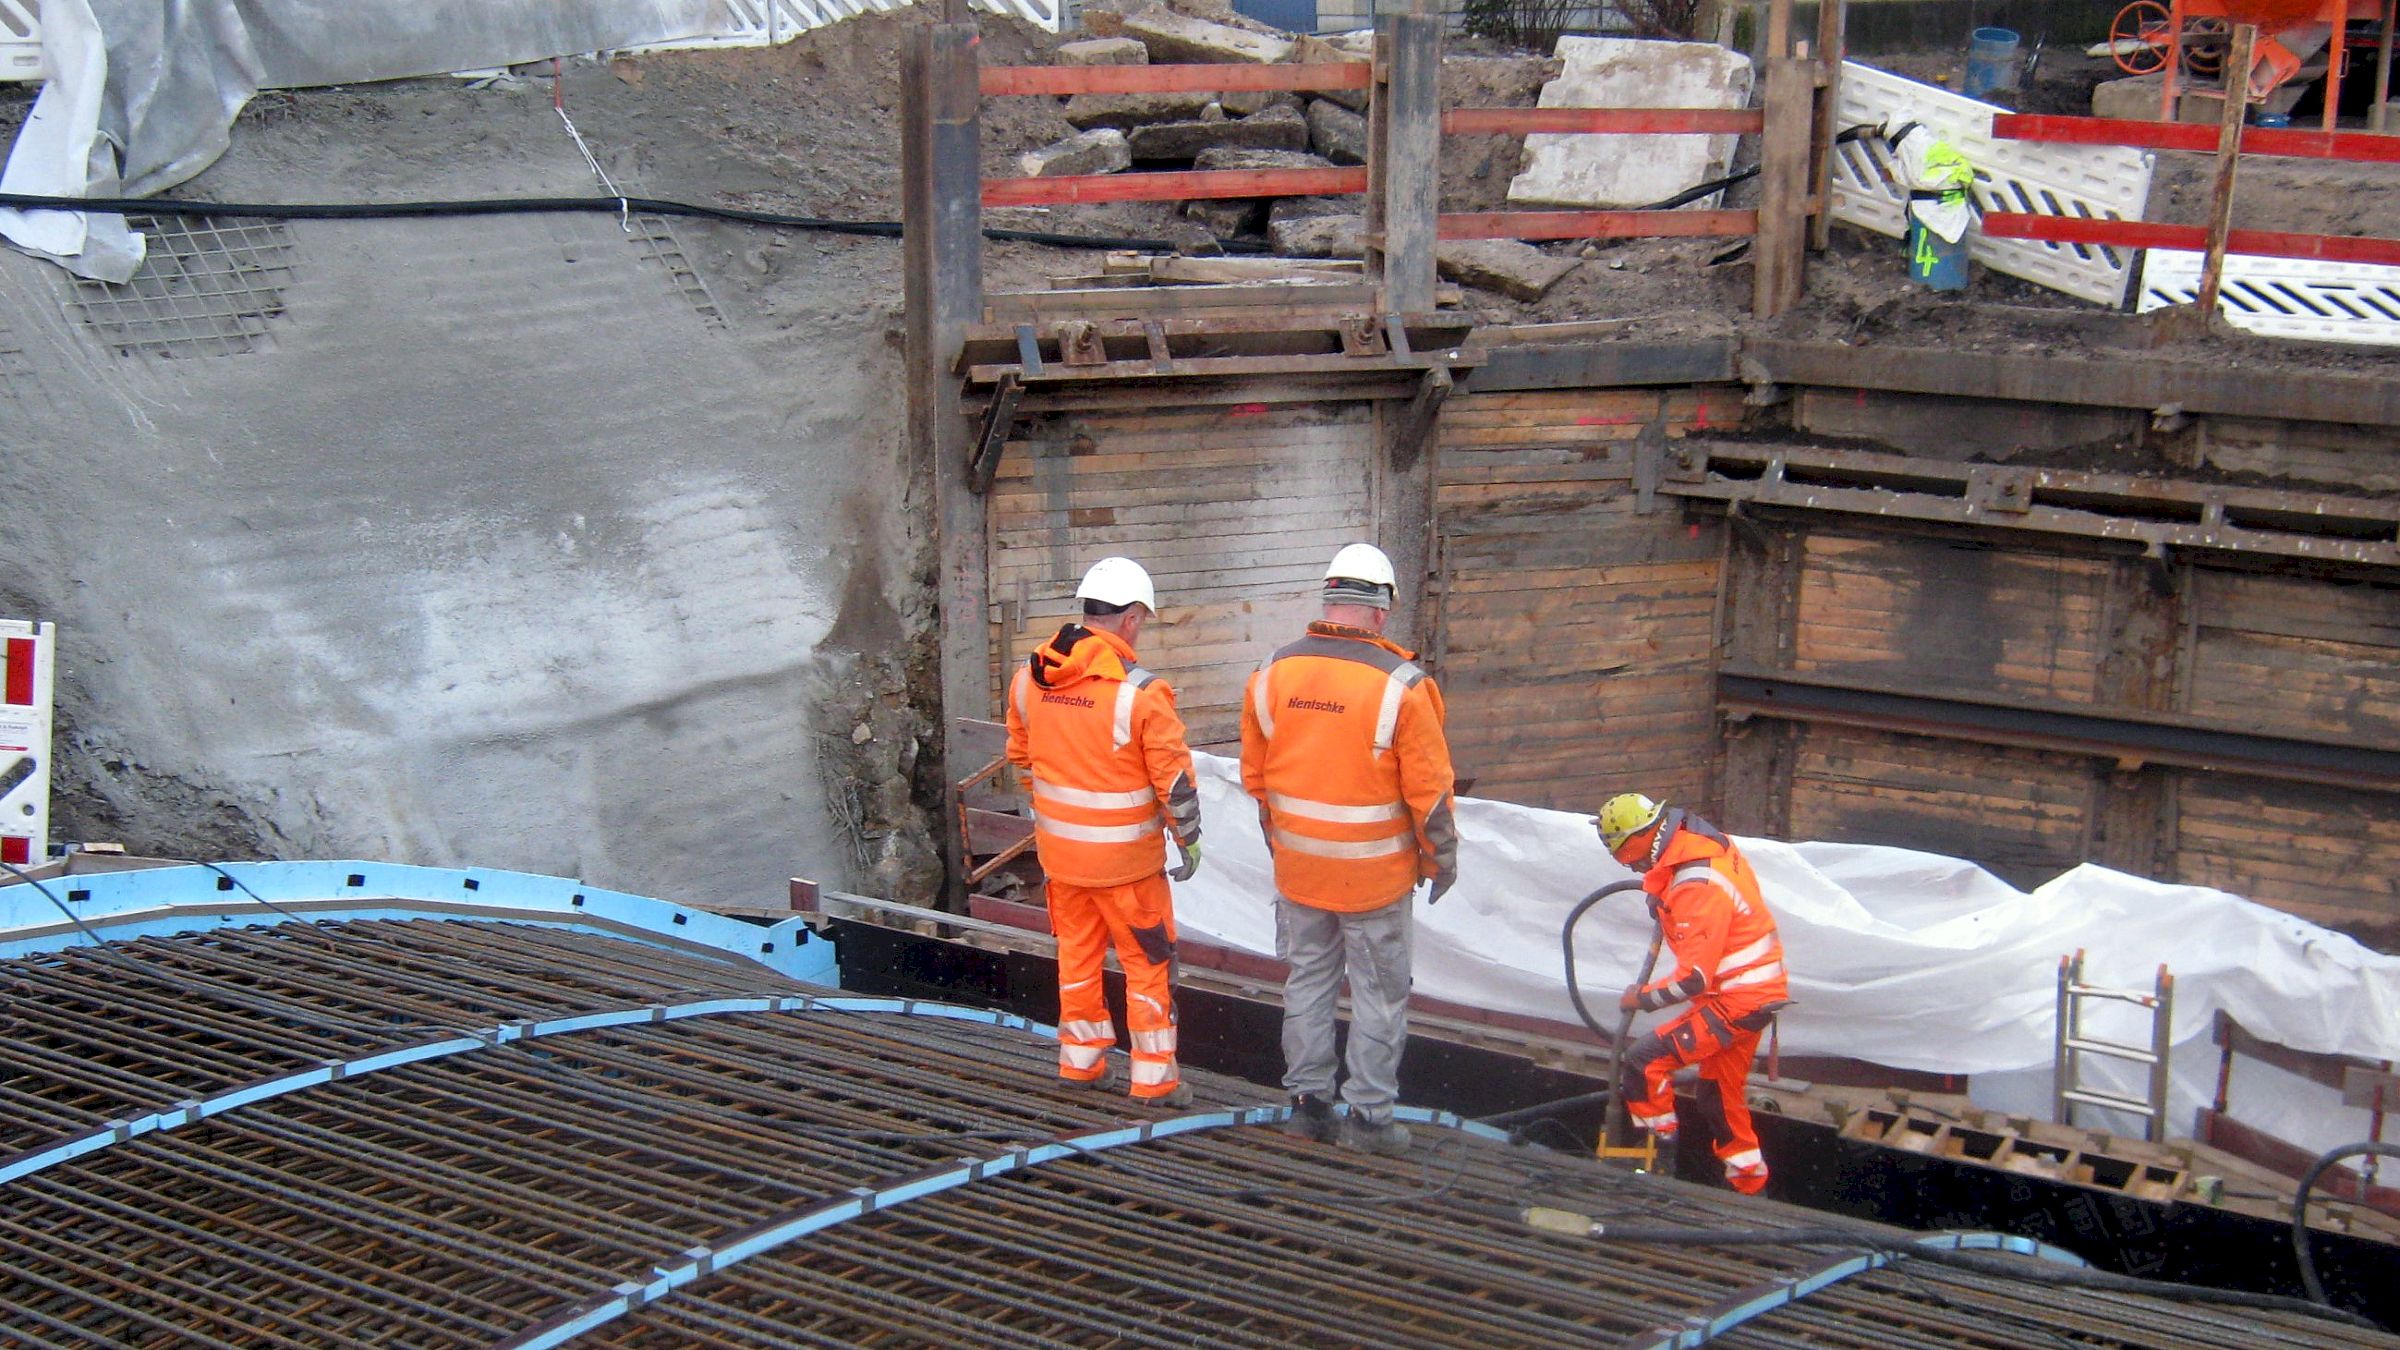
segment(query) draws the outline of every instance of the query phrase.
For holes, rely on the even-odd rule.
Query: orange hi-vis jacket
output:
[[[1729,1023],[1758,1010],[1790,1001],[1783,954],[1776,926],[1752,869],[1727,837],[1697,817],[1684,816],[1674,824],[1672,837],[1642,879],[1678,964],[1672,977],[1643,986],[1641,1005],[1653,1009],[1688,999],[1707,999]]]
[[[1272,852],[1278,892],[1295,902],[1330,911],[1361,913],[1407,896],[1420,879],[1455,877],[1457,841],[1452,809],[1454,774],[1444,733],[1444,703],[1434,682],[1405,650],[1365,630],[1320,621],[1310,624],[1307,636],[1279,650],[1248,682],[1242,720],[1242,766],[1245,789],[1259,801]]]
[[[1167,682],[1137,665],[1132,647],[1115,636],[1070,623],[1034,652],[1013,679],[1007,706],[1008,759],[1029,777],[1038,858],[1051,879],[1096,888],[1130,883],[1164,871],[1163,827],[1186,845],[1200,836],[1199,799],[1184,728]]]

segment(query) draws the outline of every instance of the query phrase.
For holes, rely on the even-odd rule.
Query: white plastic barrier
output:
[[[0,861],[22,867],[41,861],[47,856],[52,717],[54,624],[0,619]]]
[[[2128,148],[2055,145],[1992,138],[1991,117],[2004,109],[1854,62],[1844,63],[1838,103],[1839,128],[1866,127],[1869,132],[1835,148],[1832,181],[1835,218],[1896,238],[1905,232],[1906,192],[1894,179],[1891,151],[1873,131],[1889,113],[1902,112],[1947,138],[1978,170],[1974,195],[1984,210],[2139,221],[2145,209],[2154,161],[2151,153]],[[2033,240],[1987,238],[1978,231],[1970,233],[1970,257],[1990,268],[2111,307],[2124,304],[2132,279],[2136,250]]]
[[[0,81],[35,81],[45,78],[39,28],[38,0],[0,0]]]
[[[2375,345],[2400,345],[2400,267],[2227,254],[2225,259],[2218,310],[2232,326],[2261,335]],[[2142,312],[2196,302],[2204,256],[2194,251],[2153,249],[2146,252],[2138,307]]]

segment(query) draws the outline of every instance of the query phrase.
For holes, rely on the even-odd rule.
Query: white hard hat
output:
[[[1325,574],[1325,598],[1328,602],[1355,603],[1388,609],[1396,587],[1395,574],[1390,559],[1379,549],[1369,544],[1355,543],[1343,547],[1334,557]]]
[[[1131,559],[1120,557],[1108,557],[1097,562],[1087,571],[1076,591],[1076,598],[1120,607],[1138,603],[1155,612],[1156,604],[1152,581],[1145,569]]]

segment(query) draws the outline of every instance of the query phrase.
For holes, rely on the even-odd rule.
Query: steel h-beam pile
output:
[[[86,945],[0,964],[9,1027],[0,1065],[1,1344],[33,1346],[896,1345],[1697,1344],[1694,1318],[1748,1308],[1727,1345],[2256,1345],[2275,1339],[2385,1347],[2396,1339],[2291,1313],[2200,1307],[1911,1262],[1795,1297],[1811,1276],[1908,1243],[1905,1234],[1826,1235],[1821,1217],[1604,1169],[1587,1160],[1437,1125],[1411,1160],[1388,1161],[1283,1137],[1251,1087],[1205,1077],[1193,1112],[1127,1123],[1124,1101],[1059,1086],[1040,1030],[1001,1016],[803,988],[737,960],[716,961],[595,932],[490,922],[356,920]],[[1534,1231],[1517,1216],[1531,1202],[1648,1228],[1796,1230],[1756,1245],[1624,1242]]]

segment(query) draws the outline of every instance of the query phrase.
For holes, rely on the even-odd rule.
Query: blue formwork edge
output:
[[[419,919],[433,917],[497,919],[597,931],[671,949],[700,950],[753,962],[790,978],[830,986],[838,982],[832,943],[809,931],[799,916],[764,927],[686,905],[585,885],[572,879],[494,869],[450,869],[350,860],[183,865],[42,879],[40,884],[84,924],[113,941],[242,927],[269,927],[289,920],[260,900],[312,920]],[[0,960],[45,954],[91,942],[33,884],[0,887]]]

